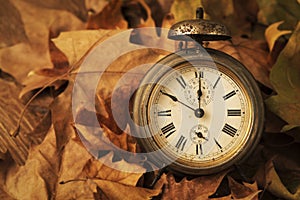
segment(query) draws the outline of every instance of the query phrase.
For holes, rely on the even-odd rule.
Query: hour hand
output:
[[[177,102],[194,111],[195,112],[198,110],[191,107],[183,102],[177,99],[178,98],[162,90],[159,91],[164,95],[167,96],[175,102]]]
[[[170,98],[175,102],[176,102],[179,100],[174,96],[161,90],[159,91],[164,95],[168,96]]]

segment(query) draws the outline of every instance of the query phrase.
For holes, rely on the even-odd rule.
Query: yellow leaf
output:
[[[72,65],[81,59],[90,48],[98,41],[102,41],[115,34],[121,32],[121,30],[103,30],[99,29],[101,30],[83,30],[77,31],[63,32],[56,38],[51,40],[55,43],[55,44],[67,57],[70,64]]]
[[[281,21],[274,23],[267,28],[265,32],[265,37],[267,41],[269,48],[270,51],[272,51],[275,43],[278,38],[284,35],[292,33],[292,31],[290,30],[279,30],[278,27],[285,21]]]

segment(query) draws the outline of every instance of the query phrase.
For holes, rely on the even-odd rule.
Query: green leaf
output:
[[[300,126],[300,114],[299,116],[300,108],[300,51],[300,45],[299,47],[300,39],[300,23],[298,23],[297,27],[286,46],[279,56],[277,61],[273,67],[270,75],[270,79],[271,83],[278,94],[266,100],[266,103],[269,109],[280,117],[284,120],[290,125],[295,126]]]

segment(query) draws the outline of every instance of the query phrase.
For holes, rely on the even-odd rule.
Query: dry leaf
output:
[[[127,27],[127,22],[125,21],[121,12],[121,8],[123,1],[121,0],[111,0],[113,1],[109,1],[109,2],[98,14],[94,15],[90,15],[88,21],[87,25],[87,29],[126,29]]]
[[[62,11],[61,3],[53,2],[57,4],[52,6],[47,5],[48,1],[43,3],[29,0],[27,1],[11,0],[10,2],[13,4],[20,14],[28,40],[22,42],[10,47],[0,49],[0,65],[8,72],[13,74],[18,80],[23,81],[24,78],[29,72],[42,66],[52,66],[49,55],[48,43],[50,35],[54,36],[59,34],[59,32],[71,30],[75,30],[84,28],[84,23],[71,13],[67,11]],[[17,27],[22,27],[22,24],[13,24]],[[64,8],[72,10],[69,4],[68,8]],[[4,31],[11,31],[8,29]],[[85,9],[83,6],[81,9]],[[58,9],[51,9],[56,8]]]
[[[296,29],[293,33],[288,43],[279,56],[275,64],[272,69],[270,77],[273,86],[278,95],[273,96],[267,99],[266,103],[269,109],[276,114],[281,118],[287,122],[292,128],[300,125],[300,117],[299,113],[300,107],[299,101],[300,97],[300,70],[299,66],[300,58],[300,49],[298,44],[300,40],[300,24],[299,22]]]
[[[167,180],[169,181],[168,182],[165,186],[163,193],[162,199],[172,199],[177,200],[175,199],[182,200],[194,199],[196,198],[200,200],[201,199],[208,199],[211,195],[215,193],[226,173],[225,172],[217,174],[206,176],[202,176],[191,180],[187,180],[186,178],[177,183],[173,175],[168,175]]]
[[[256,18],[258,10],[258,6],[256,1],[248,0],[244,1],[228,0],[202,0],[202,5],[203,3],[204,10],[209,16],[211,20],[224,24],[230,31],[233,36],[240,36],[245,35],[251,38],[254,34],[253,26],[256,22]]]
[[[34,106],[25,108],[24,104],[18,99],[18,94],[21,88],[15,79],[8,74],[0,70],[0,85],[3,87],[0,87],[0,99],[1,97],[0,106],[0,125],[1,123],[0,131],[1,129],[0,138],[0,152],[5,153],[7,149],[15,161],[20,165],[24,165],[28,154],[28,149],[32,142],[36,144],[40,143],[40,139],[44,138],[44,133],[40,133],[40,135],[30,135],[34,130],[40,123],[40,121],[44,116],[49,117],[47,114],[48,108],[41,104],[37,104]],[[20,124],[18,124],[23,110],[25,112]],[[49,125],[48,122],[45,128],[42,132],[47,131]],[[19,136],[16,137],[12,137],[13,132],[14,133]]]
[[[116,34],[121,32],[121,30],[103,30],[99,29],[101,30],[83,30],[77,31],[63,32],[56,38],[52,39],[52,40],[55,44],[67,57],[70,64],[71,65],[73,65],[80,60],[97,41],[100,42]]]
[[[270,192],[276,196],[280,198],[287,199],[295,199],[295,200],[300,198],[300,189],[298,188],[297,192],[293,194],[285,187],[277,173],[275,169],[272,161],[270,161],[266,164],[265,169],[265,181],[266,185],[265,185]]]
[[[110,153],[103,157],[97,160],[93,158],[89,160],[86,164],[83,169],[83,176],[88,178],[91,179],[99,179],[111,181],[120,183],[126,185],[132,186],[136,186],[138,181],[146,170],[142,167],[138,165],[130,163],[127,162],[123,160],[114,162],[112,161],[113,157],[113,152],[110,152]],[[138,173],[131,173],[127,172],[130,168],[130,171],[135,171]],[[106,166],[105,163],[111,163],[110,166]],[[115,169],[121,169],[125,171],[119,171]]]
[[[260,40],[254,40],[239,38],[232,38],[232,42],[226,41],[210,42],[208,47],[222,51],[230,55],[238,60],[245,65],[245,66],[252,74],[256,80],[260,82],[266,86],[272,88],[269,79],[269,75],[271,67],[267,60],[268,54],[267,47],[265,42]]]
[[[12,46],[18,43],[25,42],[27,41],[27,38],[26,34],[20,13],[19,12],[15,6],[9,1],[3,1],[1,6],[0,9],[1,16],[0,37],[0,48],[2,48]],[[15,25],[18,24],[18,26]]]
[[[284,35],[292,33],[292,31],[290,30],[280,30],[278,29],[279,27],[283,22],[284,21],[282,21],[274,23],[267,28],[265,32],[265,37],[267,41],[269,48],[270,52],[274,50],[273,49],[275,43],[278,38]]]
[[[48,193],[48,189],[51,190],[54,188],[53,182],[57,177],[57,162],[58,158],[55,150],[55,138],[54,133],[52,129],[41,144],[30,149],[28,159],[25,165],[21,167],[14,165],[7,169],[6,177],[5,182],[3,189],[12,197],[16,199],[47,199],[49,194]]]
[[[259,6],[258,19],[259,22],[268,25],[275,23],[279,21],[284,21],[283,28],[288,30],[294,28],[300,19],[300,14],[299,10],[300,8],[300,4],[296,0],[284,1],[279,1],[259,0],[257,2]]]
[[[229,186],[231,190],[231,194],[234,199],[238,199],[240,200],[245,199],[254,200],[258,200],[258,194],[262,191],[258,190],[258,187],[256,183],[252,184],[253,185],[247,184],[241,184],[235,181],[233,178],[229,177],[228,178],[229,182]]]
[[[152,197],[159,195],[161,192],[161,188],[152,190],[150,189],[129,186],[114,182],[112,182],[104,180],[93,180],[93,182],[97,184],[110,200],[122,200],[126,199],[131,200],[143,200],[152,199]]]

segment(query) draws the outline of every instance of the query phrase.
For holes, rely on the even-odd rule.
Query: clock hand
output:
[[[197,90],[198,97],[199,109],[201,109],[201,97],[203,93],[202,94],[201,87],[201,77],[199,74],[199,83],[198,92]]]
[[[159,91],[164,95],[168,96],[170,98],[175,102],[177,102],[181,104],[194,111],[195,113],[196,111],[197,110],[184,103],[177,99],[178,98],[161,90]]]
[[[209,140],[205,137],[203,135],[201,132],[195,132],[198,137],[206,140],[207,141]]]

